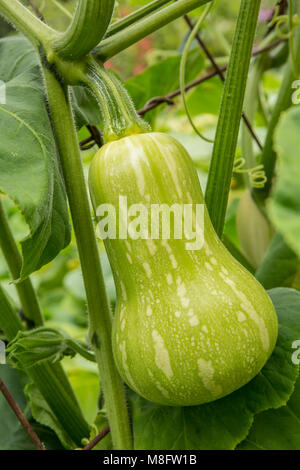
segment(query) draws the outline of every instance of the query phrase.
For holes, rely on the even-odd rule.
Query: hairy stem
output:
[[[113,140],[117,140],[127,135],[147,132],[150,131],[150,126],[137,114],[132,101],[127,92],[115,75],[91,58],[88,64],[84,85],[86,85],[95,96],[100,106],[103,115],[104,125],[104,141],[107,142]]]
[[[222,237],[227,207],[233,168],[241,118],[245,91],[253,44],[260,5],[260,0],[242,0],[238,17],[227,75],[225,83],[212,158],[206,192],[206,201],[212,222],[219,237]]]
[[[86,292],[90,324],[90,337],[95,352],[100,374],[107,412],[111,430],[114,448],[124,450],[132,448],[132,438],[123,385],[115,365],[113,358],[111,339],[111,314],[105,288],[88,196],[83,171],[80,153],[68,94],[66,90],[56,79],[48,69],[44,66],[44,73],[53,126],[57,141],[76,238]]]

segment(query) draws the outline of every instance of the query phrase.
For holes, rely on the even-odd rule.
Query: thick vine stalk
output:
[[[58,33],[52,44],[55,51],[61,57],[68,60],[77,60],[89,53],[101,40],[109,26],[114,8],[115,0],[78,0],[74,16],[68,29],[63,33]]]
[[[213,151],[209,175],[206,192],[206,201],[212,222],[219,237],[222,237],[233,168],[241,118],[245,91],[253,44],[261,0],[242,0],[238,17],[223,95]]]
[[[105,37],[109,37],[113,35],[131,25],[155,11],[159,9],[163,6],[170,2],[170,0],[154,0],[135,11],[121,19],[114,22],[111,25],[108,29]]]
[[[101,383],[105,399],[105,405],[110,425],[113,443],[115,449],[127,450],[132,448],[132,441],[131,432],[123,385],[115,365],[113,357],[111,339],[111,314],[105,288],[97,244],[83,171],[81,159],[68,93],[66,89],[58,82],[56,77],[44,66],[44,73],[53,126],[57,141],[70,207],[79,254],[87,298],[90,324],[90,337],[96,356],[101,379]]]
[[[176,19],[193,10],[211,1],[212,0],[179,0],[147,16],[142,19],[110,37],[104,39],[95,51],[97,58],[103,62],[139,41],[140,40]]]

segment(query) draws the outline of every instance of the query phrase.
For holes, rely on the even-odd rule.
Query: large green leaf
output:
[[[252,424],[254,415],[268,409],[281,407],[285,405],[293,392],[294,385],[298,377],[299,367],[291,361],[292,343],[300,337],[300,293],[294,290],[281,288],[270,291],[271,298],[275,306],[279,321],[279,335],[276,347],[271,357],[260,373],[249,383],[229,396],[211,403],[195,407],[164,407],[151,403],[130,392],[135,438],[135,449],[150,449],[213,450],[234,449],[247,435]]]
[[[29,401],[32,414],[35,420],[39,423],[43,425],[52,429],[59,438],[61,442],[66,449],[71,449],[75,447],[75,445],[62,427],[60,423],[53,413],[36,386],[32,383],[26,385],[25,391]]]
[[[6,104],[0,104],[0,191],[4,192],[12,199],[23,215],[29,228],[30,233],[22,243],[22,248],[24,263],[22,273],[24,277],[51,261],[70,241],[70,226],[64,187],[57,161],[57,151],[49,119],[38,57],[30,44],[24,38],[17,36],[0,40],[0,79],[5,83],[6,95]]]
[[[277,287],[288,287],[292,286],[295,277],[299,268],[299,260],[294,252],[286,243],[280,233],[276,233],[274,236],[261,264],[256,272],[256,277],[261,284],[267,289],[271,289]]]
[[[72,293],[75,298],[85,301],[86,298],[84,285],[80,269],[76,269],[67,274],[64,280],[64,285],[65,289]],[[114,281],[111,269],[108,258],[106,252],[101,252],[101,264],[107,292],[110,302],[114,303],[116,298],[116,293]]]
[[[158,63],[148,68],[142,73],[128,80],[125,85],[137,108],[138,109],[142,108],[149,100],[155,97],[162,97],[179,88],[179,75],[181,55],[177,55],[165,59]],[[186,81],[188,82],[196,77],[201,71],[204,65],[204,60],[199,48],[196,48],[191,51],[188,59]],[[156,114],[157,111],[147,113],[147,118],[150,122]]]
[[[69,366],[67,367],[68,377],[79,401],[85,417],[89,423],[92,423],[95,419],[98,409],[98,401],[100,390],[99,375],[98,377],[96,366],[93,371],[91,363],[91,370],[87,369],[88,365],[84,364],[84,360],[77,356],[73,361],[73,367]],[[72,359],[68,361],[72,364]]]
[[[74,114],[75,119],[76,123],[76,127],[79,129],[88,124],[93,125],[102,125],[102,121],[101,110],[99,105],[96,99],[86,88],[77,86],[73,87],[71,95]]]
[[[300,230],[300,187],[299,183],[300,179],[299,151],[300,141],[300,109],[299,106],[292,108],[283,115],[279,123],[275,136],[275,148],[279,157],[279,170],[277,179],[268,208],[270,217],[274,225],[283,236],[285,240],[296,253],[300,256],[300,240],[299,236]]]
[[[247,439],[240,444],[238,448],[241,449],[264,450],[300,450],[300,377],[296,383],[294,392],[291,397],[286,406],[276,410],[269,410],[259,414],[255,417],[254,422]]]
[[[188,107],[190,112],[192,116],[196,116],[200,114],[209,114],[218,115],[219,110],[222,96],[223,88],[223,84],[218,75],[216,77],[204,82],[191,91],[188,98]]]

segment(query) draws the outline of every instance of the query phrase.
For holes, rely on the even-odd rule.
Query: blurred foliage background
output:
[[[141,41],[112,59],[106,65],[114,70],[125,82],[138,108],[143,107],[150,98],[168,93],[177,89],[179,84],[179,65],[180,55],[189,30],[184,20],[180,19]],[[66,249],[51,263],[32,276],[48,325],[61,327],[74,338],[85,339],[87,332],[87,316],[84,290],[74,237],[71,245]],[[190,153],[198,169],[203,190],[206,182],[211,150],[211,145],[203,141],[194,133],[184,112],[180,96],[174,102],[173,106],[163,105],[147,116],[155,130],[160,130],[174,135],[183,143]],[[228,64],[229,55],[240,0],[216,0],[214,8],[201,33],[203,39],[219,65]],[[199,129],[207,135],[213,137],[218,115],[223,86],[218,76],[198,86],[187,94],[190,111]],[[77,357],[63,361],[88,419],[91,423],[97,414],[96,406],[99,389],[98,377],[95,366],[82,359]],[[61,30],[67,27],[75,5],[75,0],[35,0],[35,4],[49,25]],[[263,77],[263,88],[261,92],[264,99],[264,112],[258,110],[255,119],[256,132],[263,139],[266,131],[264,113],[268,114],[271,109],[278,91],[282,74],[281,67],[266,71]],[[243,177],[234,177],[233,181],[227,218],[226,235],[239,247],[239,241],[235,222],[238,203],[244,188]],[[186,81],[201,76],[213,69],[195,41],[190,54]],[[6,197],[4,200],[12,229],[18,241],[28,236],[28,228],[18,210]],[[263,0],[256,40],[257,47],[268,30],[268,21],[276,4],[276,0]],[[148,2],[144,0],[118,0],[113,19],[123,17]],[[100,241],[101,256],[108,293],[113,307],[115,299],[114,284],[108,261]],[[17,297],[3,258],[0,253],[0,280],[17,303]],[[95,147],[82,153],[86,174],[90,162],[97,148]],[[15,33],[10,26],[0,19],[0,38]],[[90,135],[85,127],[78,130],[79,141]],[[193,18],[199,17],[199,9],[189,15]],[[23,0],[24,5],[32,9],[30,2]],[[237,154],[242,153],[239,146]]]

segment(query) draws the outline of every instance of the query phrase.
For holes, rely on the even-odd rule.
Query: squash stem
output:
[[[104,140],[105,142],[119,139],[130,134],[144,133],[150,131],[150,127],[137,113],[133,103],[127,92],[121,83],[114,74],[97,63],[93,58],[89,58],[87,66],[87,71],[84,79],[85,84],[95,96],[102,110],[104,125]]]

